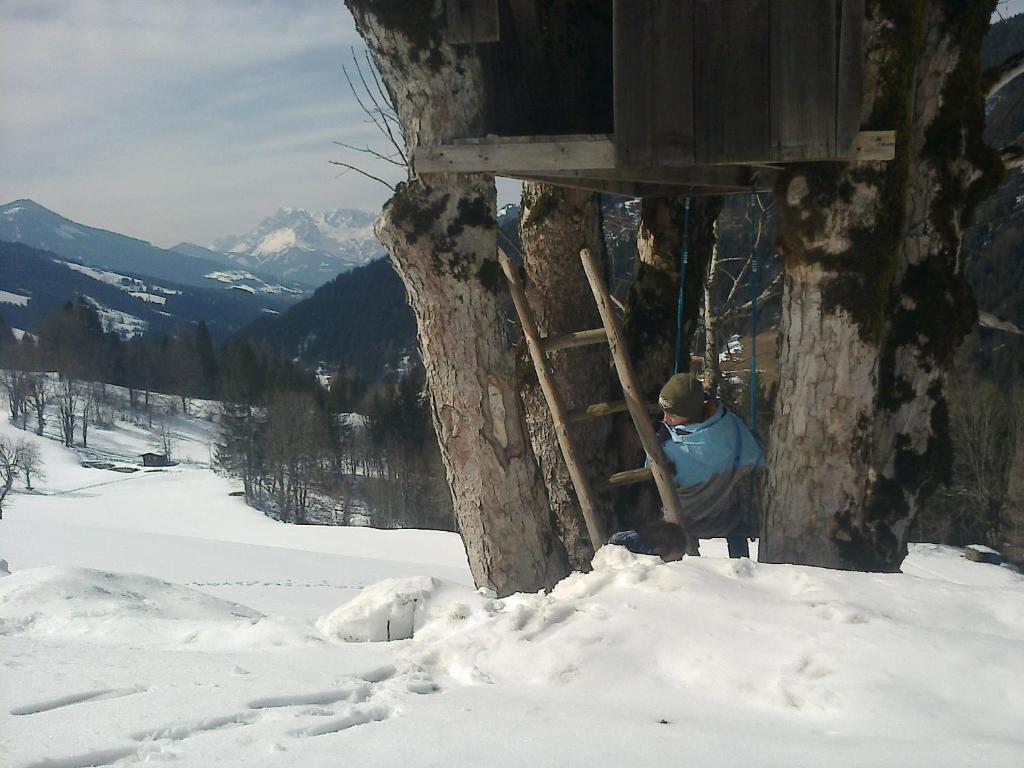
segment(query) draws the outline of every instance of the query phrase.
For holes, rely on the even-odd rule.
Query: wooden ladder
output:
[[[681,526],[687,538],[687,554],[696,554],[697,542],[687,531],[668,465],[636,383],[636,377],[628,355],[623,330],[598,264],[588,249],[581,250],[580,257],[602,319],[603,328],[544,338],[540,335],[518,271],[504,249],[499,244],[499,260],[507,279],[532,362],[552,417],[558,442],[578,498],[591,541],[596,549],[608,540],[596,511],[595,494],[587,476],[581,469],[568,429],[569,424],[628,410],[649,460],[648,466],[613,474],[607,481],[609,486],[620,486],[654,479],[668,520]],[[549,367],[548,352],[607,342],[622,388],[624,400],[610,403],[599,403],[575,410],[567,410]]]

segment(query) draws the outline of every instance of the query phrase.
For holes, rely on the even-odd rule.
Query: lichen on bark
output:
[[[801,480],[795,484],[784,473],[813,476],[815,469],[800,465],[814,449],[799,449],[803,427],[789,418],[796,405],[778,403],[775,440],[782,439],[769,480],[769,515],[785,515],[784,506],[793,503],[821,521],[809,530],[791,522],[785,535],[767,538],[766,559],[779,559],[882,571],[898,569],[906,550],[906,532],[919,504],[946,473],[951,455],[942,380],[956,349],[976,318],[960,257],[960,235],[976,205],[999,179],[998,161],[981,142],[983,119],[978,55],[992,3],[945,0],[876,0],[868,3],[868,74],[863,128],[897,130],[897,157],[887,165],[795,167],[785,173],[778,193],[782,212],[781,245],[787,268],[787,292],[805,304],[814,297],[822,313],[800,319],[803,347],[782,360],[781,378],[817,375],[819,383],[804,390],[819,392],[831,426],[821,434],[844,435],[830,449],[849,452],[850,467],[834,468],[842,494],[822,493]],[[817,353],[806,333],[820,323],[838,328],[848,323],[857,334],[846,350],[825,349],[823,366],[805,366],[800,357]],[[818,547],[796,546],[786,538],[801,534],[819,537]],[[810,511],[807,500],[792,497],[799,490],[810,493]]]

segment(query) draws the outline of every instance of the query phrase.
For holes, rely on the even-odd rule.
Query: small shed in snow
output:
[[[895,135],[891,130],[861,131],[864,47],[865,0],[446,0],[446,41],[476,47],[484,69],[484,100],[475,135],[445,137],[441,145],[417,147],[413,158],[418,173],[481,172],[635,196],[688,193],[721,194],[768,186],[780,162],[892,159]]]
[[[165,454],[150,452],[141,454],[141,456],[144,467],[165,467],[173,465],[169,457]]]

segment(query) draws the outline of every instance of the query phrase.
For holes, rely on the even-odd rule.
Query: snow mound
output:
[[[1024,670],[1018,653],[1024,634],[1024,580],[1010,571],[1005,588],[959,585],[942,578],[838,572],[803,567],[759,564],[746,559],[691,558],[665,565],[658,558],[633,555],[621,547],[605,547],[596,554],[591,573],[572,573],[549,593],[518,594],[502,599],[463,600],[460,610],[428,610],[417,623],[414,642],[405,651],[406,659],[443,685],[567,686],[591,692],[596,704],[612,680],[617,698],[644,702],[654,690],[668,712],[678,708],[675,697],[690,697],[742,720],[773,712],[780,716],[820,717],[866,736],[890,722],[903,722],[916,731],[1012,732],[1013,713],[1024,711],[1024,694],[1014,682]],[[980,692],[1003,703],[995,712],[986,707],[967,718],[962,705]]]
[[[422,625],[434,623],[453,612],[469,614],[467,604],[487,600],[482,594],[466,587],[431,577],[419,577],[386,579],[365,587],[355,599],[318,620],[317,627],[329,638],[346,642],[378,642],[412,639]]]
[[[201,592],[147,576],[119,574],[90,569],[54,566],[21,570],[0,580],[0,636],[25,635],[72,636],[121,644],[140,642],[189,646],[202,649],[277,646],[313,639],[295,625],[274,621],[251,609]]]

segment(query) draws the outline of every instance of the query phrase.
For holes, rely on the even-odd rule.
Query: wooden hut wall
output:
[[[498,0],[499,42],[480,45],[479,51],[487,71],[487,112],[484,119],[485,134],[509,136],[587,134],[609,134],[613,132],[612,66],[612,0]]]
[[[695,164],[809,160],[852,156],[860,119],[864,0],[615,0],[614,80],[616,153],[619,167],[685,166]]]

